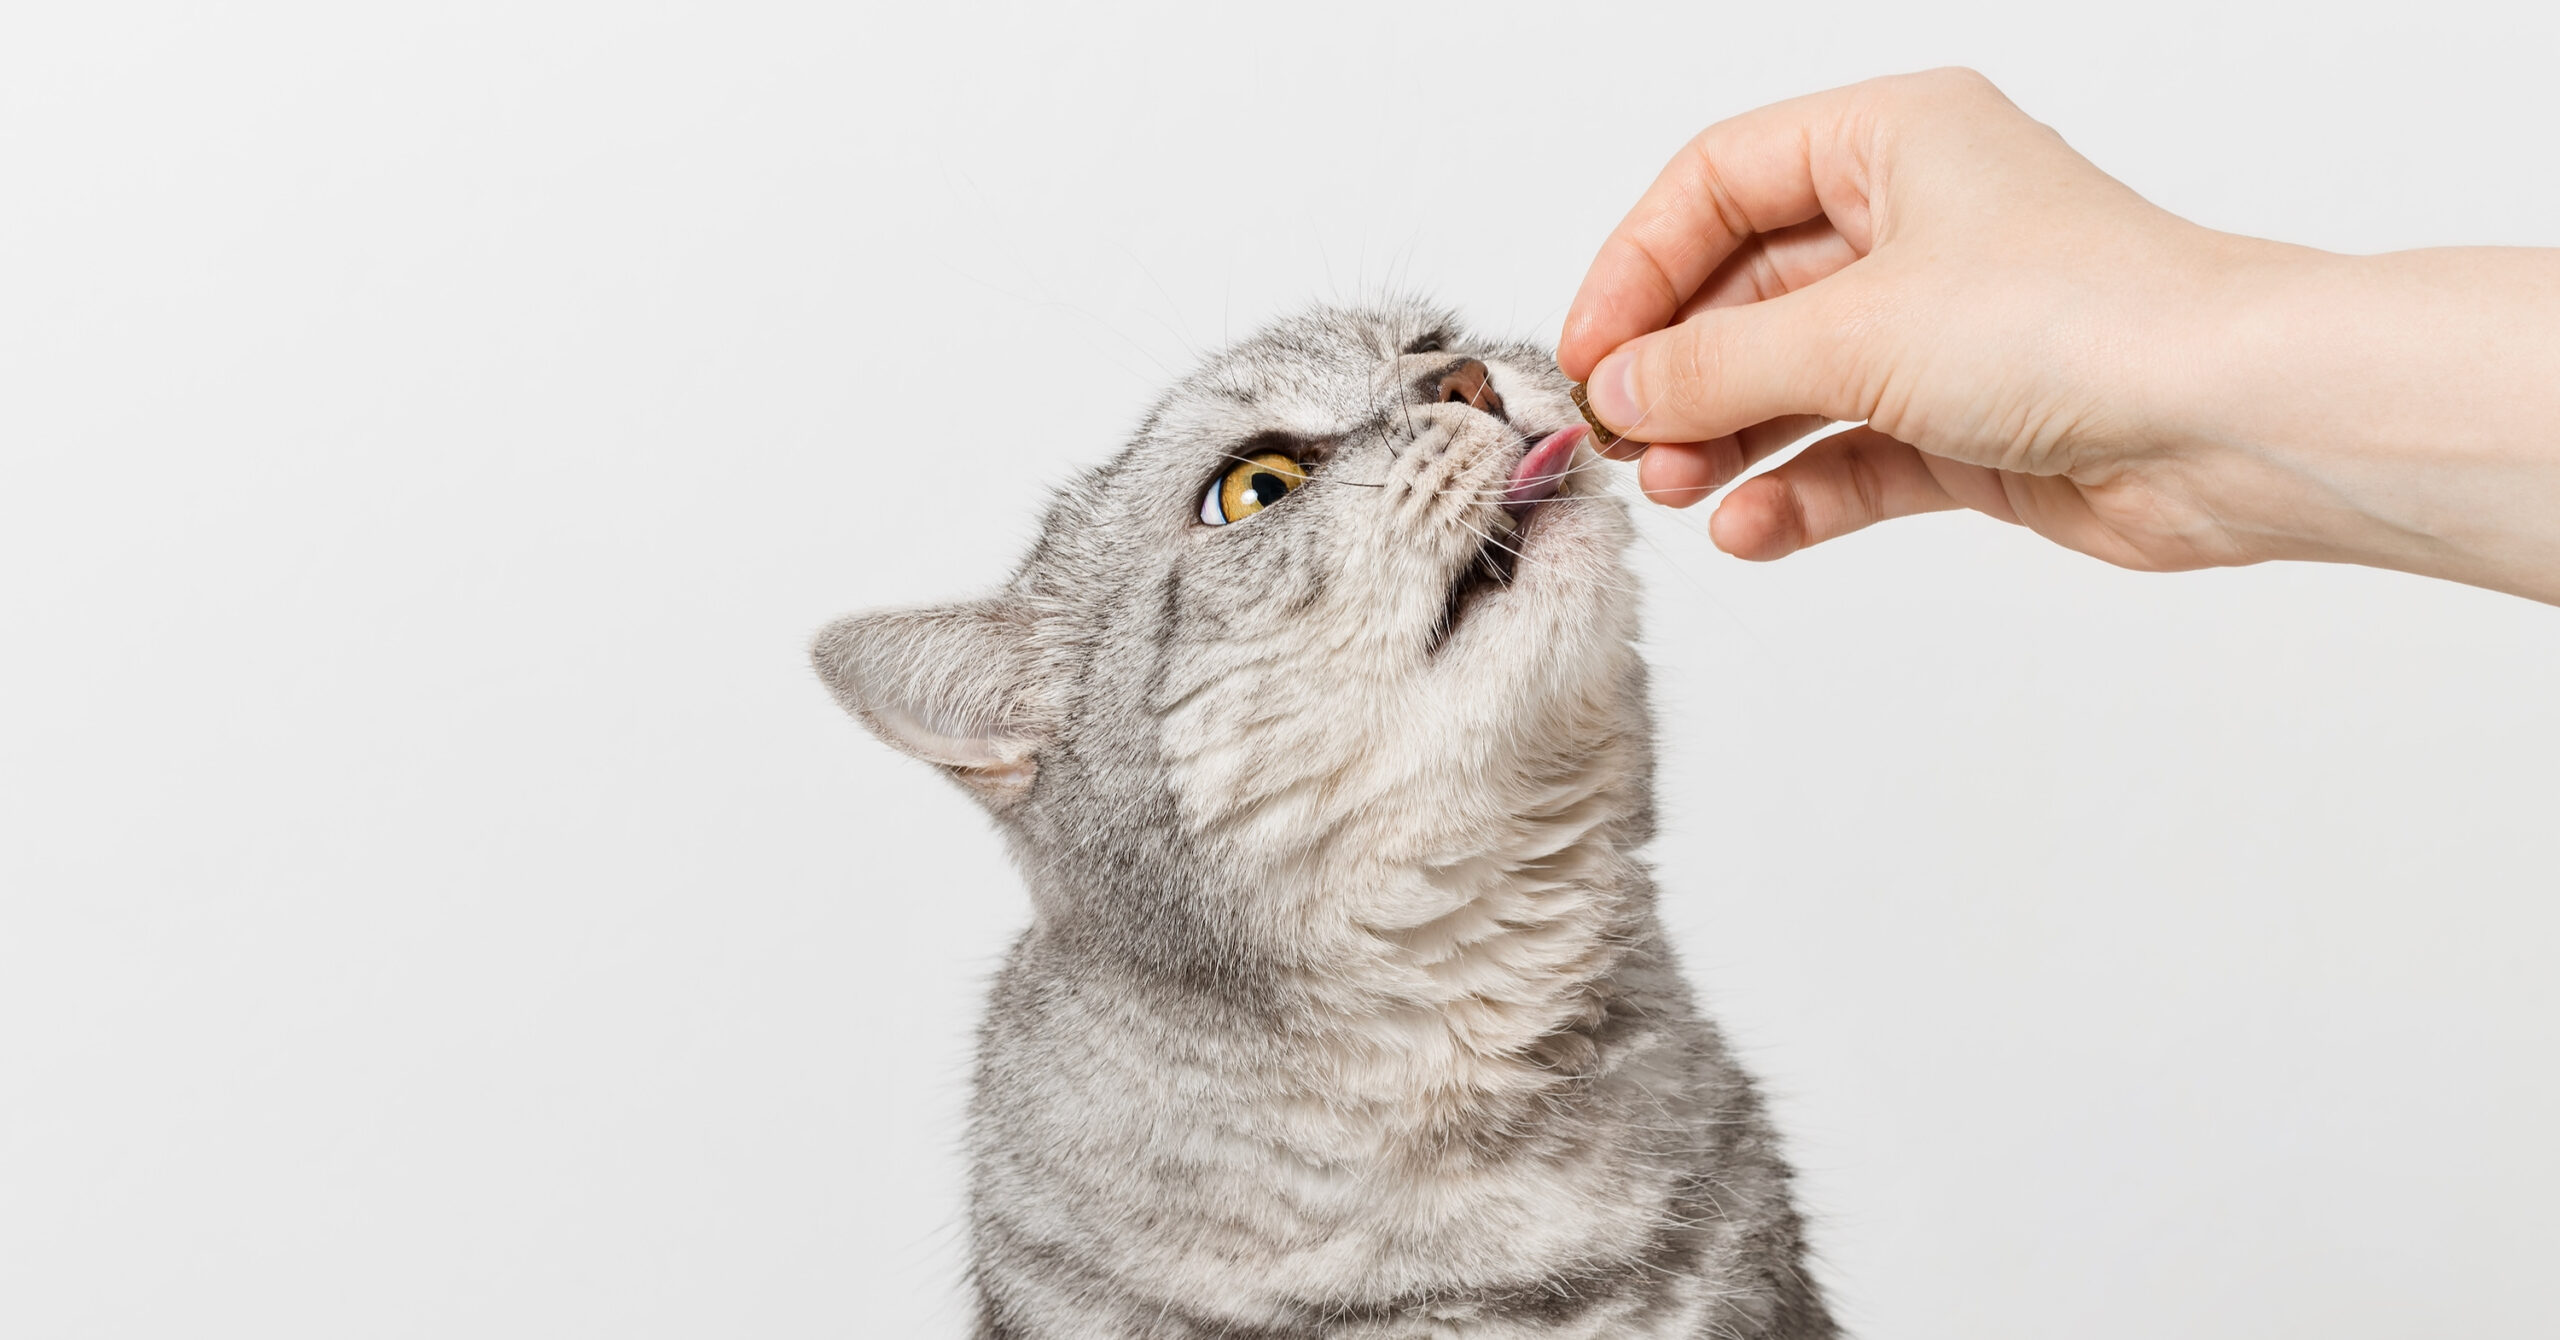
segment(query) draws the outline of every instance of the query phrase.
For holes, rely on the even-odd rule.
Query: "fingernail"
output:
[[[1589,398],[1595,411],[1611,426],[1621,429],[1633,427],[1642,416],[1634,385],[1634,355],[1618,351],[1606,357],[1594,370],[1587,384]]]

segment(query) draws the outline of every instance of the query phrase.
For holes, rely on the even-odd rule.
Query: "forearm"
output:
[[[2462,248],[2350,257],[2266,244],[2239,244],[2231,262],[2231,302],[2171,376],[2189,388],[2168,446],[2202,462],[2194,494],[2213,499],[2220,523],[2254,556],[2355,562],[2442,577],[2560,604],[2560,250]]]

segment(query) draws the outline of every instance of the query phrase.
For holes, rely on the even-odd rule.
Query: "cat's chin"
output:
[[[1622,503],[1604,494],[1564,490],[1515,510],[1510,528],[1491,534],[1476,557],[1455,580],[1429,652],[1436,658],[1470,654],[1467,649],[1485,643],[1517,643],[1541,656],[1558,654],[1557,637],[1589,625],[1610,625],[1627,604],[1628,580],[1620,558],[1633,533]]]
[[[1452,581],[1427,649],[1434,658],[1459,639],[1474,626],[1506,622],[1498,608],[1557,599],[1555,591],[1530,589],[1572,586],[1615,588],[1616,553],[1625,544],[1623,509],[1611,498],[1573,487],[1576,474],[1595,470],[1600,460],[1588,448],[1588,429],[1575,425],[1530,439],[1506,485],[1499,509],[1482,521],[1482,540]],[[1592,511],[1606,512],[1615,525],[1602,527],[1610,536],[1592,535]],[[1542,571],[1562,564],[1562,574]]]

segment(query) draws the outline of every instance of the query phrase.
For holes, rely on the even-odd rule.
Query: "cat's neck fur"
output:
[[[1633,851],[1651,835],[1650,740],[1640,665],[1630,654],[1624,668],[1537,717],[1476,733],[1462,749],[1414,747],[1388,720],[1337,722],[1343,732],[1376,741],[1346,761],[1341,751],[1237,748],[1230,733],[1184,730],[1181,713],[1232,711],[1213,691],[1181,706],[1165,738],[1226,741],[1169,757],[1177,802],[1213,865],[1223,836],[1242,849],[1270,850],[1284,834],[1299,834],[1298,860],[1215,889],[1210,903],[1233,913],[1227,935],[1202,939],[1148,937],[1147,952],[1186,942],[1211,962],[1152,965],[1145,970],[1178,995],[1207,984],[1202,1026],[1241,1002],[1231,1019],[1266,1048],[1279,1039],[1299,1058],[1308,1085],[1344,1105],[1467,1107],[1469,1098],[1533,1092],[1573,1080],[1591,1061],[1613,969],[1628,944],[1652,937],[1651,883]]]

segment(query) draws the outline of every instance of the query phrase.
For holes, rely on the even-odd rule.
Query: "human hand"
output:
[[[2252,561],[2283,551],[2207,483],[2194,365],[2215,357],[2211,317],[2290,248],[2211,232],[2161,211],[2103,173],[1971,71],[1939,71],[1870,82],[1767,107],[1706,129],[1675,158],[1601,248],[1567,317],[1557,357],[1567,375],[1587,381],[1595,412],[1630,438],[1614,454],[1643,453],[1638,477],[1651,498],[1688,506],[1828,420],[1864,422],[1734,491],[1710,523],[1715,543],[1740,557],[1768,560],[1891,517],[1968,506],[2120,565],[2160,570]]]

